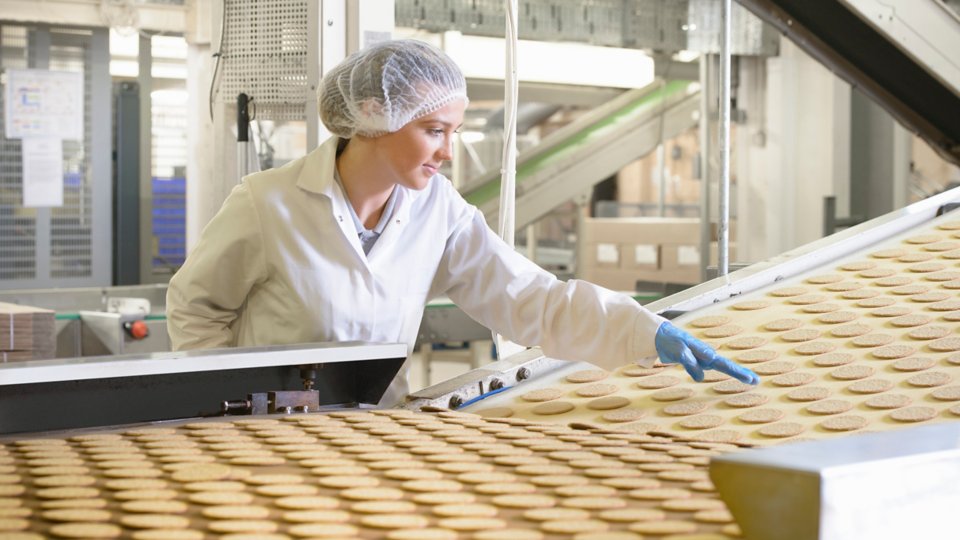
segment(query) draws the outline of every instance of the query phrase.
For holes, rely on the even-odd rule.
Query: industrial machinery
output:
[[[236,482],[262,516],[255,526],[291,536],[330,527],[344,533],[405,538],[404,527],[443,538],[470,534],[482,539],[506,529],[538,530],[544,538],[569,538],[576,532],[630,532],[658,539],[674,533],[714,534],[718,538],[847,538],[857,512],[883,513],[885,531],[905,531],[906,509],[955,505],[958,494],[942,471],[955,469],[958,387],[950,383],[960,367],[955,358],[956,334],[956,292],[960,218],[949,212],[960,199],[956,189],[653,304],[654,309],[746,363],[765,376],[761,386],[750,390],[712,373],[705,384],[692,383],[678,368],[629,366],[605,374],[589,364],[558,361],[531,349],[413,394],[397,409],[366,411],[399,368],[406,351],[403,345],[299,347],[36,362],[0,369],[0,425],[17,434],[0,442],[0,457],[26,484],[26,507],[50,505],[48,487],[71,479],[45,480],[20,458],[44,453],[37,446],[51,444],[83,461],[94,484],[109,489],[97,496],[115,516],[111,535],[161,526],[126,510],[124,490],[110,490],[131,472],[95,465],[96,447],[128,446],[156,463],[142,467],[194,510],[171,526],[220,532],[240,525],[197,501],[220,496],[193,495],[195,475]],[[921,328],[940,337],[909,337],[917,354],[888,359],[879,352],[899,344],[855,345],[853,340],[878,333],[846,333],[859,323],[873,330],[897,328],[890,298],[899,298],[936,323],[902,327],[903,338]],[[781,302],[821,334],[816,340],[791,341],[777,318],[743,307]],[[316,521],[332,514],[288,509],[280,491],[326,506],[340,522]],[[729,344],[771,325],[780,329],[765,345],[735,350]],[[159,420],[160,411],[180,421],[77,430],[81,427]],[[61,523],[37,515],[25,527],[47,533]],[[895,485],[879,484],[878,472],[912,470]],[[890,387],[859,394],[850,388],[877,379],[891,382]],[[819,387],[832,391],[829,397],[799,399],[793,392]],[[748,327],[722,338],[703,334],[734,323]],[[944,531],[941,521],[927,519],[921,529],[931,538]],[[816,342],[834,343],[837,349],[817,354],[800,353]],[[313,402],[297,394],[315,376]],[[863,309],[856,322],[823,322]],[[913,502],[900,512],[891,507],[906,492]],[[780,347],[779,358],[759,360],[762,351]],[[192,462],[169,449],[188,447]],[[855,407],[832,410],[840,401],[858,402]],[[239,377],[256,373],[259,380],[239,382]],[[229,412],[253,413],[232,421]],[[36,430],[70,429],[39,436]],[[704,323],[727,316],[726,325]]]

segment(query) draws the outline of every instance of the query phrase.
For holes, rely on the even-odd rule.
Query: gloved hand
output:
[[[695,381],[700,382],[704,379],[704,370],[713,369],[729,375],[746,384],[755,384],[759,383],[759,378],[754,372],[731,361],[721,356],[708,345],[668,322],[664,322],[659,326],[655,339],[655,346],[662,363],[670,364],[680,364]]]

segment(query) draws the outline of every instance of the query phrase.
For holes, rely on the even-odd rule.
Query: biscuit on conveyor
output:
[[[135,540],[203,540],[204,536],[201,531],[181,529],[144,529],[133,532],[132,537]],[[258,540],[273,540],[264,536],[258,535]]]
[[[814,357],[811,362],[818,367],[836,367],[846,365],[852,363],[854,360],[854,356],[848,353],[829,353]]]
[[[190,525],[190,520],[182,516],[158,514],[132,514],[121,516],[119,522],[125,527],[137,529],[187,529]]]
[[[775,332],[779,332],[797,329],[803,325],[803,320],[792,318],[782,318],[764,324],[762,328],[765,330]]]
[[[832,399],[817,401],[805,407],[804,410],[812,414],[821,415],[832,415],[847,412],[853,408],[853,404],[846,400]]]
[[[828,298],[826,295],[818,294],[807,294],[788,298],[786,300],[789,304],[805,306],[817,304],[825,302]]]
[[[607,523],[602,521],[590,519],[585,519],[581,520],[573,520],[545,521],[541,522],[540,527],[544,532],[567,535],[594,532],[600,532],[605,531],[610,527]]]
[[[479,531],[474,534],[473,539],[476,540],[541,540],[544,538],[543,534],[536,530],[530,529],[521,529],[509,528],[507,529],[499,529],[487,531]]]
[[[952,300],[944,300],[936,302],[926,306],[929,310],[933,311],[944,312],[950,312],[960,310],[960,300],[950,299]],[[917,300],[914,297],[913,300]]]
[[[727,324],[731,321],[730,317],[721,315],[701,317],[688,322],[689,325],[696,328],[711,328]]]
[[[730,337],[741,333],[745,330],[743,327],[732,324],[711,328],[701,331],[701,335],[705,338],[709,338],[713,339]]]
[[[101,522],[110,521],[112,514],[105,510],[99,510],[91,508],[60,508],[52,510],[47,510],[40,514],[43,518],[49,521],[83,522],[87,521],[96,522]],[[7,530],[1,527],[0,530]]]
[[[882,333],[872,333],[856,337],[848,342],[853,346],[866,348],[879,347],[892,343],[895,339],[893,335]]]
[[[937,389],[930,393],[930,396],[937,400],[944,401],[956,401],[960,400],[960,386],[951,386],[947,387],[942,387]]]
[[[829,332],[832,336],[840,338],[847,338],[860,336],[868,333],[872,330],[871,326],[863,324],[846,324],[832,328]]]
[[[694,393],[692,389],[688,388],[668,388],[652,393],[650,396],[654,401],[665,402],[679,401],[691,397]]]
[[[893,383],[887,380],[879,379],[866,379],[854,382],[846,387],[847,390],[853,393],[862,394],[876,394],[888,391],[894,386]]]
[[[822,275],[810,277],[805,280],[807,283],[814,284],[827,284],[834,283],[842,281],[844,277],[838,274],[826,274]]]
[[[609,411],[601,415],[602,420],[613,423],[623,423],[636,421],[646,416],[646,411],[639,409],[619,409],[617,410]]]
[[[789,373],[778,375],[770,379],[771,384],[780,387],[794,387],[806,385],[816,380],[816,377],[812,374],[804,372],[792,372],[794,373]]]
[[[845,281],[824,286],[823,289],[832,292],[846,292],[858,290],[866,286],[864,283],[855,281]]]
[[[769,398],[763,394],[755,393],[745,393],[726,398],[723,402],[728,406],[738,408],[747,408],[762,405],[768,402]]]
[[[606,378],[609,374],[606,370],[593,369],[591,370],[583,370],[572,373],[566,376],[566,381],[573,383],[580,383],[595,382]]]
[[[123,511],[133,513],[158,514],[181,514],[186,512],[188,508],[187,504],[178,500],[130,500],[121,503],[120,507]]]
[[[891,366],[894,370],[905,372],[909,372],[922,371],[931,368],[936,365],[936,360],[931,358],[919,357],[910,357],[906,358],[900,359],[892,363]]]
[[[610,410],[622,408],[627,406],[631,403],[628,398],[621,396],[608,396],[592,400],[586,404],[588,409],[595,410]]]
[[[648,368],[637,365],[630,365],[632,366],[627,366],[621,369],[620,374],[629,377],[643,377],[657,374],[663,371],[664,367],[652,367]]]
[[[748,336],[744,337],[740,337],[723,343],[723,347],[734,350],[742,350],[758,348],[766,344],[769,341],[765,338],[757,336]]]
[[[871,253],[870,256],[876,258],[885,259],[896,258],[901,256],[905,254],[906,250],[899,248],[892,248],[890,249],[886,249]]]
[[[242,492],[216,491],[208,491],[204,492],[197,492],[189,494],[187,497],[190,501],[198,504],[211,505],[225,505],[248,504],[253,501],[253,497],[250,493]]]
[[[825,313],[836,311],[842,307],[838,305],[830,303],[818,303],[820,304],[805,305],[800,309],[805,313],[810,313],[814,314]]]
[[[864,405],[870,408],[883,410],[900,408],[909,405],[912,401],[911,397],[901,394],[878,394],[871,397],[864,401]]]
[[[862,365],[846,365],[837,368],[831,371],[830,375],[833,379],[847,381],[865,379],[874,375],[876,371],[873,367]]]
[[[745,301],[736,303],[730,306],[732,309],[742,311],[750,311],[767,308],[772,304],[768,301],[762,300],[753,300],[751,301]]]
[[[860,429],[866,426],[868,422],[867,418],[857,415],[842,415],[828,418],[817,424],[822,428],[831,431],[852,431]]]
[[[771,296],[778,297],[787,297],[798,296],[809,292],[809,288],[796,286],[794,287],[786,287],[774,290],[767,293]]]
[[[389,540],[455,540],[460,537],[455,531],[447,529],[437,528],[423,528],[419,529],[398,529],[388,532],[386,538]]]
[[[697,430],[714,428],[724,423],[723,418],[717,415],[712,415],[702,414],[699,415],[688,417],[678,422],[679,426],[686,429],[693,429]]]
[[[647,377],[641,379],[635,383],[635,386],[642,389],[659,389],[666,388],[678,384],[683,381],[678,377],[670,375],[657,375],[653,376]]]
[[[575,407],[572,403],[565,401],[550,401],[548,402],[540,403],[532,408],[531,412],[538,415],[554,415],[566,413],[574,409]]]
[[[926,345],[930,350],[938,352],[950,352],[960,350],[960,338],[953,337],[951,338],[941,338],[929,343]]]
[[[779,361],[772,361],[756,365],[752,367],[753,371],[759,375],[766,376],[777,375],[790,372],[796,369],[797,365],[793,362],[777,360]]]
[[[672,416],[684,416],[693,415],[704,411],[709,407],[709,403],[705,401],[691,401],[687,402],[671,404],[666,406],[661,409],[663,413]]]
[[[934,371],[932,372],[925,372],[914,375],[906,379],[906,383],[914,387],[927,388],[945,385],[951,382],[952,378],[948,373]]]
[[[667,520],[661,521],[650,521],[633,523],[629,526],[629,530],[640,534],[661,535],[676,535],[695,532],[698,528],[694,523],[687,521]]]
[[[836,349],[837,346],[829,342],[817,341],[802,343],[793,348],[792,351],[797,354],[805,356],[811,356],[825,354],[831,352]]]
[[[857,307],[866,308],[878,308],[891,306],[896,303],[896,300],[884,296],[875,297],[861,300],[855,303]]]
[[[741,414],[736,417],[741,422],[753,424],[764,424],[778,421],[784,417],[784,412],[778,409],[766,408],[764,409],[752,409]],[[744,397],[751,396],[751,394],[746,394],[738,397]],[[766,399],[765,396],[756,395],[763,398],[765,403]]]
[[[897,359],[909,356],[914,353],[916,349],[910,346],[904,345],[891,345],[887,346],[881,347],[870,352],[871,356],[883,360],[888,360]]]
[[[913,302],[932,304],[946,301],[950,298],[949,294],[937,291],[923,293],[914,295],[909,297],[909,300]]]
[[[906,296],[918,295],[929,291],[931,288],[925,285],[913,284],[915,285],[905,285],[896,287],[890,290],[889,292],[895,295]]]
[[[897,287],[904,286],[908,284],[914,282],[912,278],[904,276],[890,276],[892,277],[882,278],[874,281],[874,285],[881,287]]]
[[[804,431],[805,427],[801,424],[793,422],[776,422],[778,423],[769,424],[762,427],[757,430],[756,433],[762,436],[772,438],[785,438],[798,435]]]
[[[99,523],[66,523],[53,525],[48,532],[53,536],[60,538],[119,538],[122,534],[122,529],[118,526],[113,524]]]
[[[892,276],[898,272],[892,268],[878,267],[871,269],[862,271],[858,275],[865,278],[872,279],[882,278]]]
[[[711,389],[718,394],[736,394],[745,392],[754,388],[752,385],[745,384],[733,379],[728,380],[712,385]]]
[[[619,388],[617,385],[605,383],[596,383],[585,386],[578,387],[575,392],[578,396],[585,397],[598,397],[605,396],[617,392]]]
[[[779,354],[776,350],[760,349],[753,349],[737,354],[734,358],[737,362],[742,363],[750,364],[766,362],[778,358]]]
[[[528,392],[522,395],[521,399],[532,402],[540,402],[553,400],[563,396],[564,391],[556,388],[543,388]]]
[[[845,263],[838,267],[838,270],[856,272],[867,270],[877,267],[877,263],[873,261],[864,260],[862,261],[857,261],[853,262]]]
[[[507,418],[513,416],[514,410],[508,407],[495,407],[493,408],[482,409],[475,412],[480,416],[487,418]]]

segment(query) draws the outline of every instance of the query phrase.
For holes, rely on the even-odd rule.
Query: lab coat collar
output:
[[[334,175],[339,138],[335,136],[329,138],[316,149],[306,155],[297,180],[297,186],[307,191],[325,195],[334,201],[339,191]],[[404,212],[404,218],[409,212],[409,204],[421,194],[417,191],[398,186],[396,213]]]
[[[328,196],[331,200],[335,200],[335,180],[333,175],[336,162],[336,153],[338,141],[338,137],[330,137],[321,145],[306,155],[297,180],[297,186],[307,191]]]
[[[336,155],[339,139],[335,136],[329,138],[317,148],[305,156],[297,180],[297,186],[307,191],[323,195],[329,198],[342,231],[359,256],[367,264],[371,256],[377,259],[378,245],[390,242],[408,222],[412,203],[421,193],[398,185],[397,186],[394,214],[370,253],[365,256],[351,219],[342,219],[349,214],[348,201],[335,179]]]

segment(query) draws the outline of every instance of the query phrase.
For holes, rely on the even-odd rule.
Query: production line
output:
[[[851,526],[849,504],[881,519],[887,533],[900,530],[906,513],[923,514],[923,504],[956,496],[943,467],[955,466],[957,394],[956,291],[960,220],[952,214],[935,217],[960,195],[950,191],[778,258],[655,303],[653,307],[765,376],[760,386],[750,390],[713,376],[705,383],[687,382],[677,368],[627,366],[610,375],[587,364],[550,359],[532,349],[412,394],[399,410],[376,409],[377,400],[405,356],[403,345],[348,345],[122,356],[31,362],[0,370],[0,417],[7,433],[0,451],[0,513],[4,527],[63,537],[202,538],[206,534],[314,536],[318,533],[368,538],[666,538],[808,537],[817,525],[822,538],[840,538]],[[876,473],[899,460],[908,462],[916,478],[940,471],[922,486],[897,491],[915,502],[893,511],[889,497],[865,497]],[[761,451],[729,453],[749,446],[774,446]],[[785,513],[782,503],[805,497]],[[236,416],[166,420],[228,413]],[[928,516],[929,531],[943,524]],[[806,339],[784,340],[790,331]],[[880,432],[851,439],[851,433]]]

